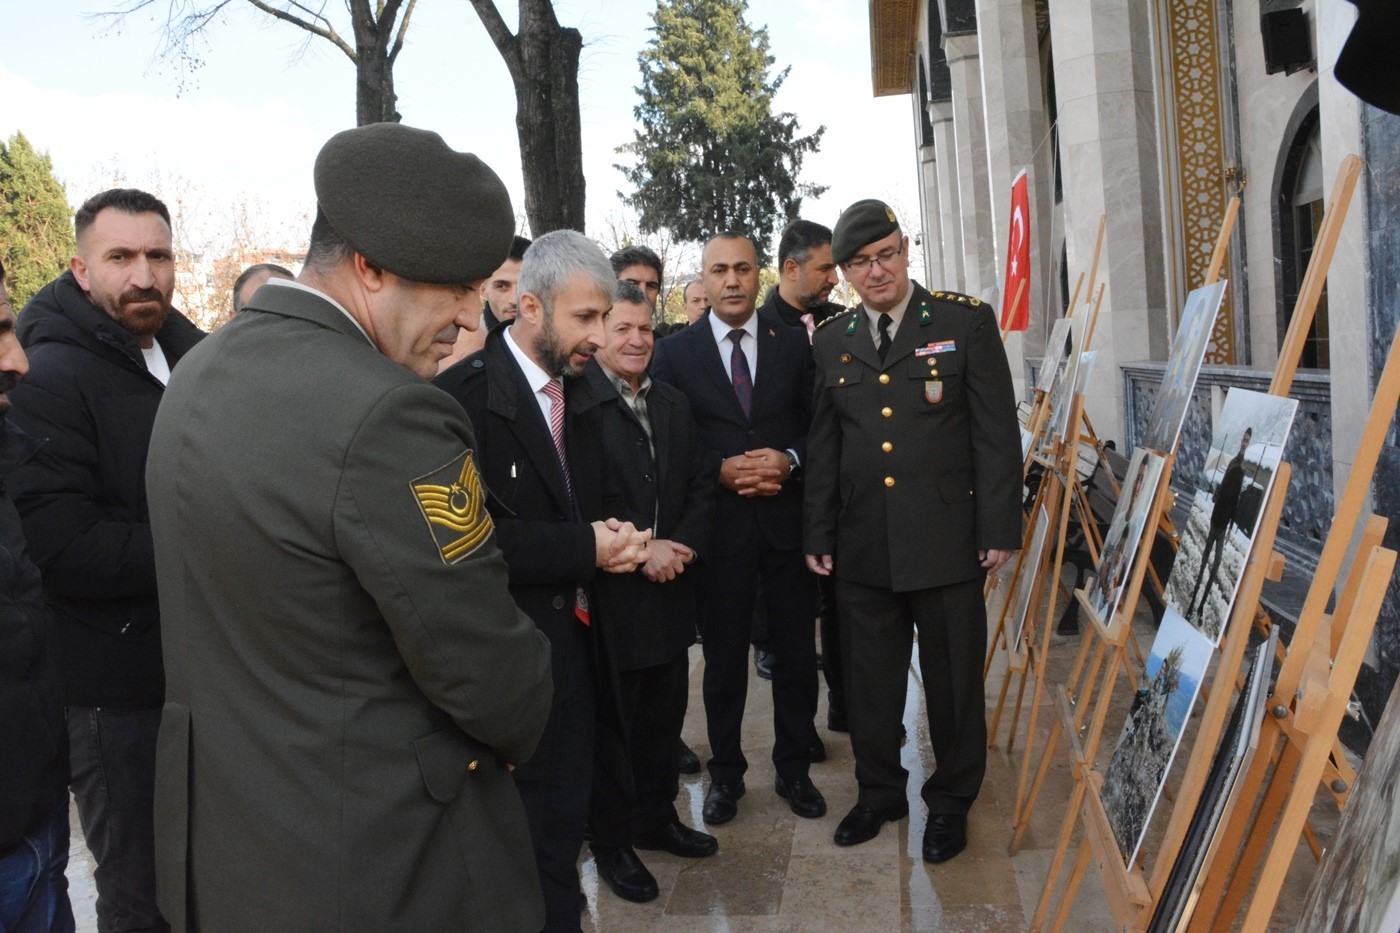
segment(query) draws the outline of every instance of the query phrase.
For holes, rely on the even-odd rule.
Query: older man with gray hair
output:
[[[517,317],[489,333],[484,348],[441,374],[435,382],[462,403],[476,430],[491,512],[509,568],[511,596],[551,641],[555,699],[545,736],[536,755],[514,775],[528,814],[546,902],[546,930],[578,930],[580,906],[577,867],[588,812],[596,728],[607,729],[604,737],[620,734],[611,641],[597,634],[609,624],[594,609],[590,587],[598,570],[627,574],[648,561],[650,534],[616,518],[626,504],[608,492],[599,400],[586,379],[578,378],[605,340],[604,319],[612,305],[616,280],[599,247],[575,231],[555,231],[534,240],[520,267]]]

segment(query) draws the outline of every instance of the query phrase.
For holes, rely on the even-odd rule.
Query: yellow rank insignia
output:
[[[436,470],[413,481],[411,488],[444,563],[453,564],[476,552],[487,540],[495,527],[485,507],[485,490],[469,450]]]

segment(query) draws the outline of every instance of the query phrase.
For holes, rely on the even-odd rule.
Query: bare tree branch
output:
[[[309,9],[300,3],[288,4],[314,18],[310,20],[304,19],[285,10],[260,0],[246,0],[253,6],[266,14],[294,25],[306,31],[329,41],[342,51],[354,64],[358,61],[355,49],[340,36],[323,14]],[[316,19],[320,21],[324,26],[316,24]]]
[[[511,32],[492,0],[470,0],[488,34],[504,60],[513,78],[519,80],[517,72],[520,67],[517,39]]]
[[[395,62],[399,53],[403,47],[405,34],[408,28],[417,0],[409,0],[402,19],[399,25],[398,31],[387,57],[391,67]]]

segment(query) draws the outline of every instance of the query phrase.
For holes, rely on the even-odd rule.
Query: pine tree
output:
[[[14,308],[18,310],[34,293],[63,272],[75,250],[71,212],[63,186],[54,176],[50,156],[36,152],[24,135],[18,132],[5,143],[0,143],[0,261],[4,264],[6,284]]]
[[[666,227],[681,241],[699,242],[720,231],[740,232],[752,237],[764,263],[774,229],[798,216],[804,195],[818,196],[826,188],[797,181],[804,155],[818,150],[825,127],[800,137],[796,115],[772,112],[773,99],[789,72],[786,68],[769,80],[772,59],[766,28],[753,29],[745,20],[746,0],[659,0],[653,18],[655,35],[638,57],[643,81],[637,89],[641,101],[633,111],[640,123],[634,141],[621,149],[638,157],[635,166],[618,166],[635,190],[623,200],[638,211],[641,230],[651,233]]]

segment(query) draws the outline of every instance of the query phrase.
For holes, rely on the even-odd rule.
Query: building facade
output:
[[[1184,432],[1176,475],[1188,486],[1208,447],[1212,417],[1231,385],[1267,390],[1342,162],[1352,153],[1364,160],[1293,388],[1301,404],[1287,456],[1295,470],[1279,536],[1293,585],[1270,590],[1270,608],[1284,620],[1297,609],[1349,472],[1400,308],[1400,118],[1362,103],[1331,74],[1356,18],[1354,5],[1338,0],[871,0],[872,83],[875,95],[909,94],[918,145],[922,245],[929,284],[999,302],[1012,181],[1023,168],[1028,172],[1032,219],[1031,328],[1008,339],[1008,353],[1023,390],[1043,351],[1050,322],[1063,315],[1081,273],[1088,273],[1102,216],[1105,234],[1096,274],[1104,295],[1093,342],[1098,358],[1086,395],[1086,410],[1100,437],[1129,451],[1141,434],[1188,293],[1202,282],[1231,197],[1242,199],[1222,275],[1230,281]],[[1400,668],[1400,585],[1393,582],[1358,691],[1367,713],[1347,738],[1363,747]],[[1400,526],[1400,452],[1393,423],[1372,488],[1373,508]],[[1388,544],[1400,543],[1400,529],[1391,527]]]

